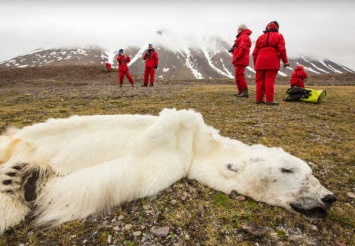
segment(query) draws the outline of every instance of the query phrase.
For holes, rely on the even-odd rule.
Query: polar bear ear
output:
[[[226,166],[227,170],[231,171],[232,172],[238,172],[237,164],[236,166],[235,163],[227,163]]]
[[[240,164],[233,162],[227,162],[229,163],[224,163],[224,165],[222,167],[222,173],[225,177],[229,178],[233,177],[238,174],[239,170]]]

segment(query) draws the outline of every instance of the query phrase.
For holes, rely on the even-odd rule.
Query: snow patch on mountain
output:
[[[163,79],[181,78],[188,79],[192,78],[197,79],[220,78],[234,78],[234,67],[231,63],[232,54],[228,51],[234,42],[216,37],[202,38],[199,43],[194,43],[190,40],[186,40],[177,36],[170,37],[163,31],[155,35],[156,37],[148,42],[144,42],[142,46],[129,46],[125,48],[126,53],[131,56],[130,68],[130,72],[135,75],[142,74],[144,70],[144,64],[142,60],[142,56],[148,45],[152,41],[153,45],[159,54],[159,67],[156,71],[157,77],[162,76]],[[103,49],[97,46],[90,47],[62,48],[55,48],[37,49],[7,61],[1,62],[0,67],[20,68],[46,66],[55,65],[55,66],[78,65],[102,65],[105,70],[104,62],[110,62],[113,67],[117,67],[116,57],[118,48],[110,49]],[[279,76],[289,76],[292,72],[294,67],[298,65],[303,65],[307,71],[311,74],[354,73],[354,71],[344,66],[338,64],[329,60],[317,60],[304,56],[294,58],[289,57],[290,67],[280,69]],[[255,74],[252,61],[250,65],[246,69],[246,76],[252,79]]]
[[[136,62],[138,59],[142,59],[143,53],[145,52],[146,48],[147,47],[142,47],[134,57],[132,58],[130,63],[129,66]]]
[[[189,49],[186,49],[185,51],[186,55],[186,59],[185,64],[191,71],[197,80],[198,79],[202,79],[204,78],[202,74],[196,69],[194,64],[192,60],[191,59],[191,54]]]

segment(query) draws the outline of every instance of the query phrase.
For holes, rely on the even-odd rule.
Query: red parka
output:
[[[145,52],[143,55],[143,60],[147,61],[145,66],[149,68],[156,68],[158,65],[159,60],[157,52],[154,49],[150,49],[146,51]]]
[[[248,66],[250,62],[250,54],[251,40],[249,36],[252,34],[252,30],[246,29],[240,32],[237,36],[237,38],[234,43],[233,49],[232,64],[235,66],[239,65],[243,65]]]
[[[288,64],[288,60],[285,45],[285,41],[283,35],[278,32],[278,27],[274,22],[269,23],[264,32],[257,40],[252,54],[254,63],[254,67],[256,70],[261,69],[273,69],[278,70],[280,67],[280,58],[284,64]]]
[[[291,76],[291,78],[290,83],[291,87],[295,86],[303,88],[305,88],[305,86],[304,81],[308,78],[308,74],[307,73],[302,65],[298,65],[294,70]]]
[[[128,67],[127,65],[130,61],[130,57],[128,56],[119,54],[117,57],[117,61],[119,66],[118,71],[119,72],[124,72],[128,71]]]

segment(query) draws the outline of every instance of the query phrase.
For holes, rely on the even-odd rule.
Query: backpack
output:
[[[288,89],[285,96],[284,101],[299,101],[313,103],[320,103],[322,100],[326,95],[326,90],[319,90],[308,88],[302,88],[294,86],[294,87]]]

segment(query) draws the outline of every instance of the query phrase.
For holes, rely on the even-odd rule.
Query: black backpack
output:
[[[287,90],[287,94],[284,100],[287,101],[299,101],[303,98],[309,98],[311,91],[304,88],[296,87],[298,86],[292,86],[294,87],[290,88]]]

